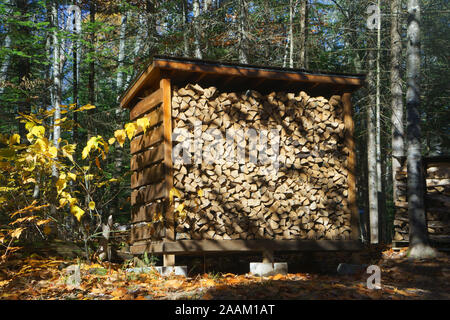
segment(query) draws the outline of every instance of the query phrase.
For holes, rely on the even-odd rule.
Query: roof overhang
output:
[[[136,98],[142,98],[142,93],[146,89],[158,86],[160,78],[168,78],[176,85],[184,85],[188,83],[196,83],[206,86],[215,86],[225,89],[241,91],[251,89],[262,91],[293,91],[297,90],[314,91],[318,94],[325,93],[334,94],[344,92],[352,92],[363,86],[366,75],[323,72],[324,71],[313,72],[302,69],[281,68],[250,65],[193,59],[162,56],[155,56],[152,63],[131,83],[129,87],[120,98],[120,106],[128,109]]]

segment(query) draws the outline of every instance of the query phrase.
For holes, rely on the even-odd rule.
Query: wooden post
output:
[[[172,127],[171,104],[171,84],[170,79],[164,78],[160,80],[160,86],[162,90],[163,100],[163,114],[164,158],[165,173],[166,193],[165,191],[166,207],[165,213],[166,231],[165,236],[167,241],[175,241],[174,211],[173,206],[169,201],[170,190],[173,188],[173,175],[172,152]],[[175,262],[175,255],[164,255],[164,266],[174,266]]]
[[[348,176],[348,203],[351,214],[351,239],[356,240],[360,239],[359,219],[359,215],[356,200],[356,187],[355,168],[356,170],[355,162],[355,146],[353,134],[354,134],[354,124],[353,120],[352,113],[351,93],[345,92],[342,96],[344,111],[345,139],[345,144],[348,150],[347,166]]]

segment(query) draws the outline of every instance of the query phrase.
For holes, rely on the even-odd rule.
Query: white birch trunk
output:
[[[199,23],[198,19],[200,15],[200,7],[199,0],[193,0],[193,8],[194,22],[193,20],[194,26],[194,54],[196,58],[201,59],[203,58],[201,50],[200,41],[200,30]]]
[[[52,13],[52,22],[55,29],[53,32],[53,93],[54,98],[53,101],[54,116],[53,133],[53,143],[55,147],[59,149],[59,140],[61,136],[60,126],[58,122],[61,117],[61,87],[60,64],[60,45],[57,33],[58,33],[58,14],[57,3],[53,2],[51,7]],[[58,178],[58,171],[55,165],[52,168],[52,176]]]
[[[125,51],[126,33],[127,17],[127,13],[123,14],[121,18],[119,46],[118,67],[117,77],[116,80],[116,84],[117,92],[121,92],[123,85],[124,72],[123,71],[124,65]],[[116,112],[119,113],[120,111]]]
[[[290,0],[289,15],[289,43],[290,47],[289,62],[289,67],[292,68],[294,67],[294,47],[293,28],[293,0]]]
[[[368,136],[367,134],[368,178],[369,210],[370,232],[370,242],[376,245],[379,241],[379,233],[378,216],[379,212],[378,203],[377,170],[376,145],[376,104],[374,100],[373,90],[375,86],[373,67],[374,67],[374,53],[372,48],[369,53],[369,72],[367,78],[369,90],[369,104],[367,110],[367,128]]]

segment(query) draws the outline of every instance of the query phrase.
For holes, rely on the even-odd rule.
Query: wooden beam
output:
[[[163,180],[165,176],[165,167],[163,163],[158,164],[154,165],[135,172],[131,175],[131,188],[136,189],[142,186],[159,182]]]
[[[134,106],[130,112],[130,120],[133,121],[138,118],[142,115],[146,113],[153,108],[159,104],[162,103],[162,90],[158,89],[151,94],[140,101]]]
[[[260,240],[189,240],[167,241],[143,241],[135,242],[130,249],[132,254],[140,254],[147,252],[157,254],[196,254],[206,252],[261,252],[263,248],[270,251],[361,251],[363,247],[360,241],[354,240],[270,240],[262,239]]]
[[[296,72],[282,71],[273,71],[261,69],[229,66],[222,66],[203,64],[198,64],[190,62],[181,62],[162,60],[155,60],[154,63],[155,67],[167,70],[176,70],[194,72],[235,76],[239,77],[262,78],[267,78],[275,80],[283,80],[301,82],[315,82],[322,83],[341,84],[358,87],[363,85],[363,79],[355,77],[334,75],[322,75]]]
[[[149,129],[158,125],[162,123],[163,121],[163,114],[162,109],[161,107],[157,107],[154,109],[149,113],[139,118],[147,118],[149,121],[149,127],[146,129]],[[143,133],[143,129],[140,127],[138,127],[135,134],[136,135]]]
[[[166,187],[164,182],[160,183],[146,186],[141,188],[142,189],[132,191],[131,196],[131,205],[143,205],[165,197]]]
[[[163,91],[163,109],[164,151],[165,178],[166,186],[166,191],[165,195],[166,201],[169,201],[170,190],[173,188],[173,174],[172,151],[172,119],[171,94],[172,96],[171,87],[171,83],[170,79],[165,78],[160,80],[160,86]],[[167,227],[166,234],[166,239],[171,241],[175,240],[175,231],[174,210],[172,205],[169,202],[167,208],[165,215],[166,227]]]
[[[354,134],[354,124],[352,114],[351,94],[347,92],[342,95],[344,123],[345,127],[345,145],[348,150],[347,166],[348,176],[348,202],[351,215],[351,236],[353,240],[358,240],[360,236],[360,231],[359,224],[360,226],[359,216],[356,199],[356,179],[355,172],[356,168]]]
[[[133,99],[137,96],[140,90],[144,88],[145,85],[159,78],[159,69],[155,67],[154,61],[145,71],[141,73],[136,80],[129,88],[121,98],[120,106],[123,108],[130,108],[130,104]]]
[[[156,202],[145,206],[143,206],[136,208],[132,208],[131,221],[132,223],[145,222],[150,222],[154,220],[156,216],[161,215],[162,215],[164,208],[163,203],[161,202]]]
[[[134,154],[145,150],[152,146],[156,145],[161,142],[163,141],[163,126],[158,126],[160,127],[154,127],[153,129],[147,130],[145,134],[140,135],[133,138],[130,144],[130,150],[131,154]]]
[[[131,161],[130,170],[135,171],[140,170],[150,165],[161,161],[164,160],[164,145],[161,143],[155,147],[146,151],[139,153],[136,154],[132,156]]]

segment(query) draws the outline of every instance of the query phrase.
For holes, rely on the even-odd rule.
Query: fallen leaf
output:
[[[274,276],[273,275],[272,280],[280,280],[284,278],[285,277],[281,274],[278,274]]]
[[[127,290],[124,288],[118,288],[116,289],[110,294],[114,297],[119,298],[127,294]]]

